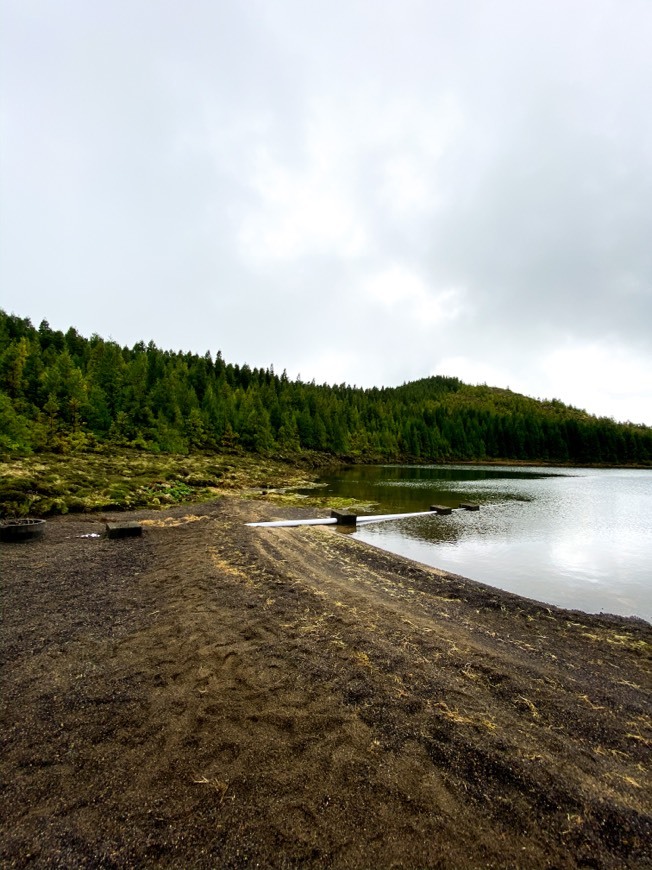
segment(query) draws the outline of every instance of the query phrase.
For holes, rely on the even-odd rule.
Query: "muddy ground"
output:
[[[49,521],[44,539],[29,544],[0,546],[2,581],[2,748],[0,802],[2,867],[351,868],[652,868],[652,789],[650,779],[652,629],[647,623],[549,608],[367,547],[332,527],[261,529],[244,527],[247,520],[301,514],[301,510],[225,498],[216,503],[112,517],[147,520],[143,537],[126,540],[86,537],[105,528],[97,515],[70,515]]]

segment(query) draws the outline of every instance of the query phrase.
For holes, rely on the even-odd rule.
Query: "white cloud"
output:
[[[262,150],[257,157],[256,164],[250,183],[258,198],[254,206],[245,216],[239,233],[240,252],[244,260],[293,260],[311,256],[356,257],[364,253],[366,246],[366,233],[361,217],[357,214],[355,205],[347,191],[337,184],[339,174],[326,153],[311,154],[312,161],[305,170],[284,166],[274,161],[268,151]]]
[[[437,290],[428,286],[419,275],[407,268],[393,263],[376,274],[364,279],[361,288],[363,297],[369,306],[381,306],[396,325],[396,320],[407,321],[412,328],[419,330],[428,329],[456,319],[464,311],[463,292],[456,289]]]

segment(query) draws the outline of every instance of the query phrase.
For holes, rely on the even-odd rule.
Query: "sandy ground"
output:
[[[652,630],[647,623],[549,608],[364,546],[334,528],[252,529],[244,522],[302,513],[260,502],[225,499],[216,503],[112,518],[147,520],[142,539],[118,540],[82,536],[103,531],[98,515],[67,516],[50,521],[42,541],[0,547],[3,610],[2,659],[1,863],[3,867],[354,868],[652,868],[652,790],[650,776]]]

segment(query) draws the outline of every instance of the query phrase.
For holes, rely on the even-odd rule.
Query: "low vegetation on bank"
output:
[[[169,507],[176,504],[206,501],[230,494],[256,495],[281,504],[326,505],[318,487],[312,496],[298,495],[294,490],[298,487],[308,488],[313,484],[320,457],[303,456],[302,462],[291,463],[253,454],[154,454],[127,448],[99,448],[76,453],[42,453],[4,459],[0,470],[0,517],[43,516],[68,513]]]

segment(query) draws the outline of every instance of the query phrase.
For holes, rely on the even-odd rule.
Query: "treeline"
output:
[[[359,461],[426,461],[508,459],[582,463],[643,464],[652,463],[652,428],[595,417],[556,401],[542,402],[501,389],[466,385],[454,377],[431,377],[396,388],[361,389],[344,384],[333,386],[290,380],[285,373],[226,363],[222,357],[160,350],[153,342],[128,348],[94,335],[88,340],[72,328],[65,333],[51,329],[46,320],[36,329],[30,321],[0,311],[0,453],[83,450],[106,442],[156,452],[239,450],[289,457],[308,450]]]

